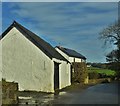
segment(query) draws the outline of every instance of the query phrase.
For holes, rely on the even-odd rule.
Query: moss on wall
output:
[[[18,84],[13,82],[7,82],[4,80],[2,80],[2,104],[17,104],[18,102],[17,92],[18,90]]]

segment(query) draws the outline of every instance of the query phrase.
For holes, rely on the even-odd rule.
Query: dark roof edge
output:
[[[23,28],[21,28],[21,26],[23,27],[22,25],[19,25],[19,23],[16,22],[16,21],[13,21],[13,23],[2,33],[2,35],[0,36],[0,40],[3,39],[4,37],[14,27],[19,30],[23,35],[24,36],[28,39],[36,46],[42,51],[52,60],[52,58],[56,58],[52,56],[52,55],[49,53],[42,46],[41,47],[39,47],[40,45],[35,41],[34,38],[31,37],[30,35],[29,38],[26,36],[24,34],[29,35],[29,34],[27,34],[27,32],[26,31],[25,32]],[[63,61],[66,61],[69,62],[68,60],[63,57],[58,51],[55,50],[58,54],[61,55],[64,59]],[[30,32],[37,36],[36,34],[30,31]],[[56,59],[58,59],[58,60],[62,60],[62,59],[58,59],[57,57]],[[26,30],[29,30],[25,28]],[[29,39],[29,38],[31,38]],[[47,43],[46,41],[45,41]],[[36,42],[34,43],[34,42]],[[30,39],[31,39],[31,40]]]
[[[54,48],[57,48],[61,50],[63,52],[69,56],[79,58],[81,57],[76,56],[73,56],[64,51],[59,47],[61,46],[57,46]],[[87,58],[86,57],[82,55],[83,57],[80,58],[85,59],[86,61]],[[62,47],[62,48],[67,49],[67,48]],[[72,50],[72,49],[71,48],[71,50]],[[75,50],[74,49],[74,51],[75,51]]]
[[[0,36],[0,40],[3,39],[6,34],[14,27],[14,23],[16,21],[13,21],[13,23],[10,25],[9,26]]]
[[[2,39],[3,39],[6,34],[14,27],[18,29],[24,36],[25,32],[27,34],[24,30],[25,29],[20,28],[17,24],[19,24],[15,21],[13,21],[13,22],[2,34],[1,40]],[[52,59],[52,56],[48,53],[47,55],[45,51],[47,51],[45,49],[41,47],[42,51],[51,59]],[[38,44],[34,44],[31,40],[31,42],[35,45],[40,49],[37,45]],[[29,37],[35,41],[32,37],[29,36]],[[28,39],[26,36],[25,37]],[[37,36],[37,35],[36,34],[36,36]],[[36,41],[36,43],[37,43],[37,42]]]

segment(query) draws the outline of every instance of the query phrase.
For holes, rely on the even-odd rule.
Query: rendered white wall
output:
[[[76,63],[77,62],[82,62],[82,59],[78,58],[75,58],[75,60],[74,59],[74,57],[69,57],[69,60],[71,63],[75,61]]]
[[[54,67],[53,63],[49,57],[48,57],[32,43],[26,38],[15,28],[13,28],[2,40],[2,42],[0,40],[0,43],[2,43],[2,56],[3,57],[2,64],[2,77],[6,79],[8,81],[13,81],[18,82],[19,86],[19,90],[31,90],[49,92],[54,92],[54,87],[53,82],[54,72],[53,74],[54,68]]]
[[[53,61],[54,64],[54,61],[58,63],[60,63],[59,68],[59,89],[61,89],[67,86],[71,85],[71,71],[70,67],[71,67],[70,63],[68,63],[65,61],[59,60],[54,58]]]
[[[60,80],[61,78],[60,82],[61,80],[60,85],[60,89],[65,88],[63,87],[67,86],[71,85],[71,75],[70,64],[68,63],[69,64],[65,63],[64,64],[60,64]],[[67,64],[67,65],[66,66],[66,64]]]
[[[65,58],[69,61],[69,56],[56,47],[55,49]]]

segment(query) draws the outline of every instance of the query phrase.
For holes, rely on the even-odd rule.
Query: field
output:
[[[107,69],[103,69],[94,67],[89,67],[88,69],[87,67],[89,74],[90,72],[94,72],[101,73],[107,75],[115,75],[115,71]]]

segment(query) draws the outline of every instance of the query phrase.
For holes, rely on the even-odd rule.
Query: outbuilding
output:
[[[84,83],[88,83],[88,76],[86,64],[86,57],[74,50],[62,47],[63,46],[56,46],[55,49],[65,58],[71,63],[71,82],[75,82],[75,81]]]
[[[64,57],[71,63],[76,62],[86,62],[86,57],[74,50],[62,47],[63,46],[56,46],[55,49]]]
[[[66,59],[59,53],[48,43],[32,32],[17,22],[15,20],[7,29],[2,35],[0,41],[0,45],[2,45],[2,52],[0,52],[0,56],[2,56],[2,66],[2,78],[9,82],[13,81],[18,83],[19,89],[21,91],[25,90],[30,91],[36,91],[51,92],[55,92],[56,89],[61,89],[67,86],[71,85],[71,79],[70,64],[68,60]]]

